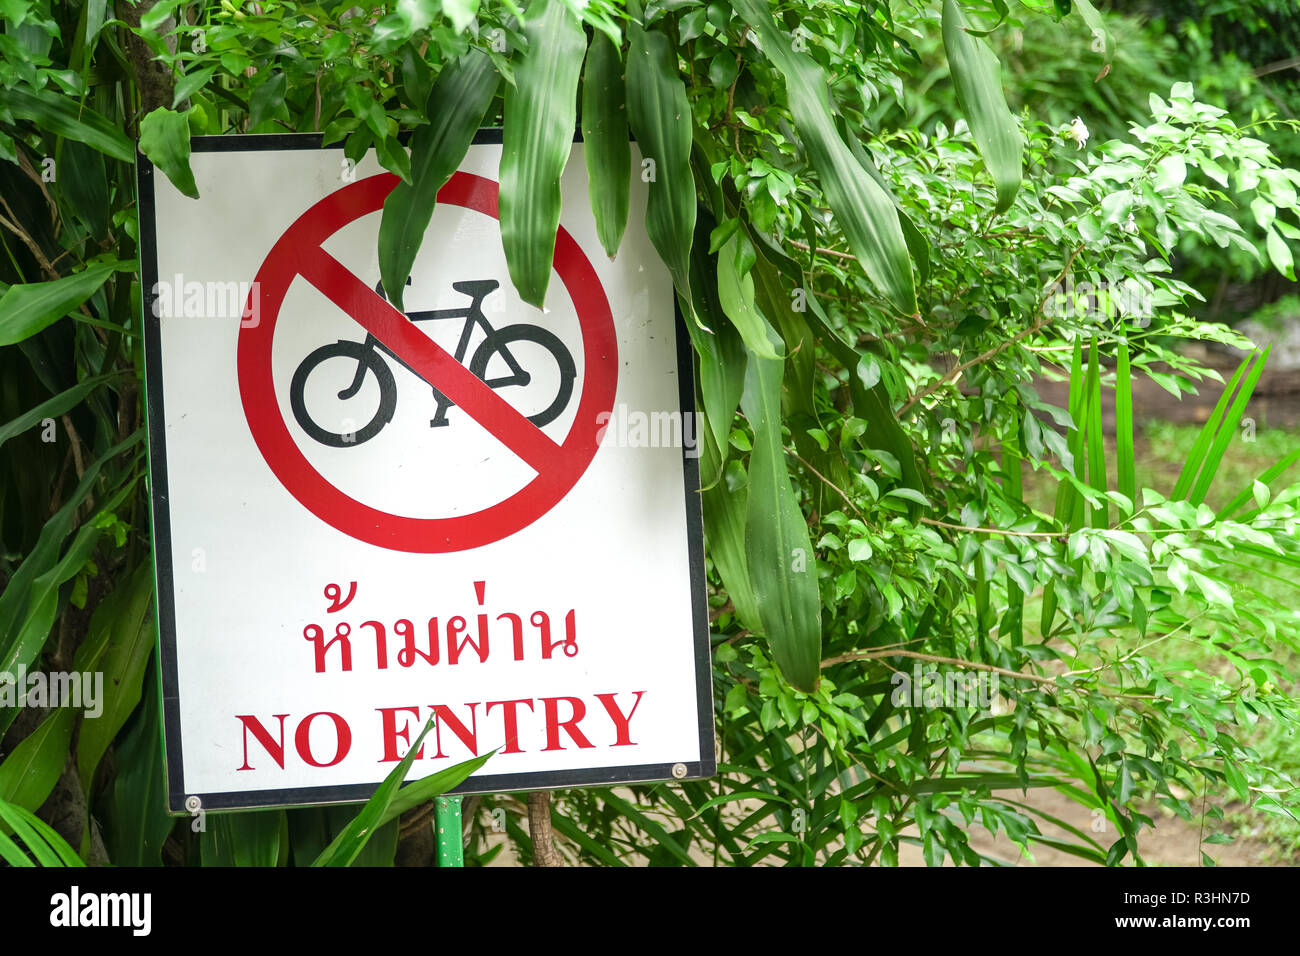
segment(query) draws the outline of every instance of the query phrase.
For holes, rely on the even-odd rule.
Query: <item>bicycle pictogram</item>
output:
[[[330,447],[347,447],[361,444],[376,436],[391,420],[396,410],[398,388],[394,375],[381,352],[414,374],[420,374],[370,332],[363,342],[340,340],[313,350],[298,366],[291,381],[290,404],[295,420],[312,439]],[[496,328],[487,320],[482,308],[483,301],[500,285],[497,281],[488,279],[455,282],[451,288],[471,298],[470,306],[460,309],[427,310],[405,313],[412,322],[460,318],[464,321],[454,354],[456,361],[464,364],[475,329],[482,329],[485,337],[474,350],[468,365],[470,372],[493,390],[528,386],[535,377],[515,358],[510,345],[530,342],[549,352],[558,370],[559,384],[555,397],[541,410],[525,417],[540,428],[560,417],[572,397],[576,373],[573,357],[558,336],[539,326],[523,323]],[[379,391],[379,405],[369,423],[359,429],[334,432],[320,426],[307,411],[305,396],[308,378],[321,364],[338,357],[357,362],[352,382],[336,394],[342,402],[358,396],[369,373],[374,375]],[[448,426],[447,412],[454,403],[436,388],[430,385],[437,408],[429,427]],[[488,378],[488,370],[495,356],[503,361],[509,373]],[[376,283],[375,292],[385,299],[382,283]]]

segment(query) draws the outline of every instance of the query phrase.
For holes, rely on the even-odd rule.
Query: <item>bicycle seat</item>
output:
[[[478,301],[485,297],[500,286],[496,280],[468,280],[453,283],[452,288],[469,296]]]

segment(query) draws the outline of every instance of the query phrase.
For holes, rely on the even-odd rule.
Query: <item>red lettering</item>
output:
[[[351,747],[351,733],[347,722],[339,715],[328,712],[318,712],[309,715],[300,722],[295,735],[296,748],[300,757],[309,764],[316,767],[327,767],[335,765],[345,758]],[[336,735],[336,753],[333,759],[327,762],[320,762],[315,759],[310,746],[310,726],[314,719],[322,716],[330,718],[334,723]]]
[[[636,699],[630,712],[624,716],[615,700],[616,694],[612,693],[595,695],[601,702],[615,725],[616,731],[616,742],[610,746],[625,746],[632,745],[629,730],[630,721],[634,715],[645,691],[636,691]]]
[[[517,709],[518,705],[527,705],[531,712],[533,708],[533,699],[519,699],[488,702],[485,709],[485,714],[489,714],[493,706],[503,706],[503,720],[505,736],[505,745],[501,752],[502,754],[519,753],[524,752],[518,745],[518,726]]]
[[[409,722],[399,730],[396,725],[396,712],[405,711],[414,715],[418,722],[419,714],[419,707],[393,707],[391,708],[376,708],[382,714],[382,731],[384,747],[384,755],[379,762],[398,762],[401,758],[397,749],[398,737],[409,748],[411,744],[410,737],[410,726]],[[423,755],[423,745],[415,754],[415,759],[421,759]]]
[[[432,705],[435,719],[435,737],[437,748],[435,758],[446,758],[441,749],[441,729],[445,720],[451,730],[470,751],[472,755],[477,755],[477,742],[476,717],[475,710],[477,702],[465,704],[470,708],[471,727],[467,728],[446,705],[440,704]]]
[[[278,742],[272,738],[270,732],[264,727],[259,719],[250,715],[236,715],[243,726],[243,742],[244,758],[243,765],[236,769],[241,771],[254,769],[248,762],[248,732],[252,732],[255,738],[278,765],[280,769],[284,769],[284,722],[288,714],[272,715],[277,718],[280,726]]]
[[[559,740],[559,731],[562,727],[579,748],[593,748],[594,746],[577,727],[578,722],[585,716],[586,708],[581,699],[570,697],[558,697],[554,698],[542,698],[545,710],[547,745],[542,749],[545,751],[560,750],[564,749]],[[568,720],[559,720],[558,703],[565,700],[570,704],[573,714]]]

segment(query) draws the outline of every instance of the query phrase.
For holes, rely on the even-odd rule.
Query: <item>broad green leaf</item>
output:
[[[450,178],[466,154],[486,110],[494,97],[501,78],[488,55],[473,49],[467,55],[443,68],[429,95],[425,113],[430,122],[417,128],[411,139],[411,183],[399,182],[385,200],[379,232],[379,262],[384,289],[393,305],[402,309],[404,289],[434,210],[437,193]]]
[[[1267,231],[1266,242],[1266,247],[1270,260],[1275,268],[1287,278],[1292,281],[1296,281],[1293,258],[1290,248],[1275,230],[1271,229]]]
[[[616,256],[628,218],[631,168],[631,156],[623,68],[618,49],[605,34],[596,32],[588,49],[582,93],[582,131],[591,205],[602,247],[610,258]]]
[[[117,770],[104,814],[106,846],[112,863],[119,866],[161,866],[161,850],[166,839],[176,825],[176,820],[167,815],[162,743],[160,736],[160,704],[157,693],[157,664],[150,666],[147,686],[151,689],[116,746]],[[183,824],[192,830],[211,823],[212,817],[188,818]]]
[[[112,260],[92,264],[80,272],[47,282],[21,283],[10,286],[0,298],[0,346],[13,344],[27,339],[76,309],[96,292],[114,272],[126,267],[134,268],[135,262],[125,263]]]
[[[818,342],[824,345],[849,374],[849,389],[855,415],[869,424],[866,436],[870,447],[888,450],[899,461],[904,485],[923,492],[927,482],[917,463],[916,451],[907,434],[899,424],[888,391],[880,380],[880,365],[875,355],[861,352],[843,339],[833,327],[815,295],[808,295],[805,299],[807,310],[805,317]],[[806,288],[808,284],[795,263],[779,249],[767,244],[756,267],[762,275],[765,260],[773,263],[792,285]]]
[[[690,252],[697,212],[697,199],[690,159],[693,117],[671,43],[663,33],[629,24],[630,47],[626,69],[627,112],[630,126],[636,137],[642,158],[641,177],[649,183],[646,214],[646,231],[667,267],[683,300],[690,304]]]
[[[746,629],[756,632],[763,628],[747,565],[745,527],[748,491],[744,484],[733,489],[725,476],[702,492],[703,516],[709,556],[735,609],[737,617]],[[723,469],[712,443],[701,444],[701,465],[704,475],[716,475]],[[741,465],[735,461],[731,467],[740,471]]]
[[[820,602],[815,558],[805,519],[799,507],[787,468],[782,440],[780,403],[783,361],[751,356],[742,406],[755,434],[755,445],[750,459],[749,486],[745,525],[745,553],[751,583],[761,622],[777,666],[793,686],[810,694],[816,689],[820,668],[821,634]]]
[[[479,0],[443,0],[442,5],[443,11],[451,21],[453,27],[458,33],[463,31],[472,23],[479,6]]]
[[[756,307],[754,299],[754,280],[751,272],[741,275],[742,248],[739,239],[733,236],[719,251],[717,271],[718,295],[720,304],[753,355],[769,359],[781,359],[774,344],[768,337],[768,323]]]
[[[62,174],[56,180],[57,187],[75,213],[95,235],[108,235],[110,196],[105,158],[102,154],[75,140],[66,140],[59,158],[59,169]]]
[[[703,483],[708,487],[717,479],[729,453],[728,435],[743,392],[748,355],[742,339],[724,312],[713,277],[718,271],[717,260],[707,252],[707,237],[712,228],[713,219],[705,209],[697,222],[695,240],[691,249],[691,287],[695,296],[694,311],[700,322],[684,322],[695,349],[699,371],[699,385],[708,433],[696,429],[697,442],[710,438],[718,454],[713,457],[711,466],[704,463]]]
[[[1002,212],[1009,208],[1020,186],[1022,174],[1024,139],[1014,116],[1007,105],[1000,78],[1000,61],[983,39],[969,34],[965,16],[954,0],[945,0],[942,17],[943,41],[959,103],[967,120],[979,151],[994,181],[998,198],[996,211]]]
[[[9,89],[0,88],[0,112],[8,111],[16,118],[34,122],[40,129],[80,142],[114,159],[129,163],[135,160],[135,149],[130,141],[117,126],[90,108],[79,105],[74,98],[61,95],[48,88],[36,94],[16,87]]]
[[[52,710],[30,735],[17,744],[0,764],[0,800],[34,811],[42,805],[57,783],[65,767],[72,732],[77,712],[69,707],[59,707]],[[20,697],[27,689],[19,686],[16,690]]]
[[[214,65],[209,67],[185,74],[178,79],[173,94],[173,101],[171,105],[173,109],[187,100],[191,95],[205,88],[218,68]],[[279,92],[282,99],[284,90],[284,74],[280,73],[281,83]],[[255,91],[253,95],[255,99],[259,93]],[[263,84],[259,91],[269,85]]]
[[[159,107],[145,117],[140,124],[140,151],[156,166],[163,171],[175,187],[183,194],[191,198],[199,199],[199,194],[190,165],[190,150],[189,111],[182,113]]]
[[[529,46],[515,69],[515,84],[506,87],[499,204],[501,237],[511,278],[523,301],[542,309],[550,278],[561,209],[560,179],[570,154],[576,122],[577,85],[586,45],[583,27],[565,3],[533,0],[522,25]]]
[[[903,314],[914,315],[917,311],[913,274],[905,238],[891,198],[863,168],[838,133],[827,96],[830,86],[824,70],[807,54],[794,52],[789,35],[774,22],[768,5],[758,0],[738,0],[732,5],[759,37],[763,51],[785,77],[790,109],[837,222],[866,273],[878,290]]]
[[[280,845],[284,810],[263,810],[231,813],[213,813],[207,815],[206,826],[200,839],[202,865],[206,867],[275,867],[280,855]]]
[[[74,659],[74,668],[79,671],[103,673],[103,697],[98,703],[101,713],[82,722],[77,745],[77,766],[83,789],[90,793],[98,763],[109,745],[140,702],[145,672],[154,643],[154,629],[150,612],[154,586],[152,562],[144,561],[132,573],[119,579],[117,591],[103,601],[91,619],[90,632]]]

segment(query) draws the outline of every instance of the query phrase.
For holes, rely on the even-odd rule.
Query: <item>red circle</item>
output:
[[[576,309],[583,337],[584,361],[583,386],[575,420],[553,461],[528,484],[505,500],[473,514],[444,518],[420,518],[396,515],[362,504],[332,485],[311,465],[291,435],[280,411],[272,377],[271,344],[283,299],[305,260],[334,233],[362,216],[377,212],[400,179],[392,174],[381,174],[350,184],[315,204],[293,223],[271,249],[256,278],[260,321],[241,328],[238,341],[238,374],[242,402],[252,436],[268,465],[287,491],[314,515],[348,536],[391,550],[423,553],[450,552],[480,547],[515,533],[543,516],[567,494],[589,465],[598,447],[598,416],[611,411],[617,382],[617,344],[611,311],[597,274],[575,240],[561,227],[557,233],[554,265]],[[498,219],[498,183],[469,173],[456,172],[438,194],[437,203],[462,207]]]

